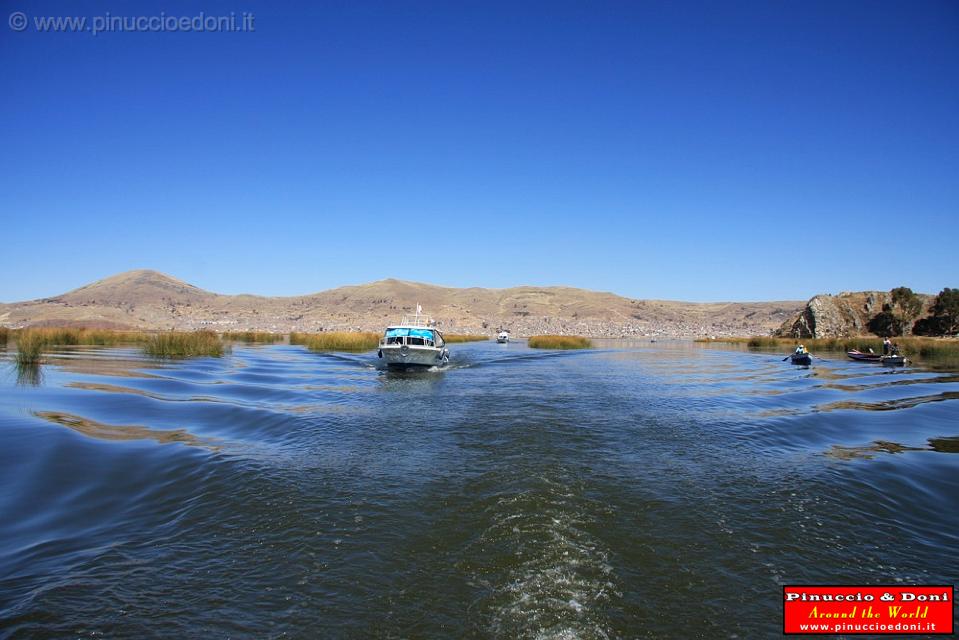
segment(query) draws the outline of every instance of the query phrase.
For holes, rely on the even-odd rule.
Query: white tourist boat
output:
[[[422,308],[418,304],[416,314],[411,317],[405,317],[401,323],[388,326],[380,340],[378,354],[390,368],[401,368],[444,366],[449,360],[450,352],[440,331],[436,329],[433,322],[422,315]]]
[[[497,343],[509,343],[509,332],[505,331],[501,331],[496,338]]]

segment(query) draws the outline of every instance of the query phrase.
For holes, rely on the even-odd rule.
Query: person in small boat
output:
[[[808,352],[803,344],[799,344],[796,348],[794,354],[797,355],[806,355],[810,352]]]
[[[883,355],[892,355],[893,346],[889,337],[886,337],[883,342]]]

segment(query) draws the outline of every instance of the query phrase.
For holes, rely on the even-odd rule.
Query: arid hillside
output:
[[[293,331],[312,331],[349,329],[378,330],[414,310],[417,303],[446,331],[481,333],[506,328],[518,335],[549,333],[620,337],[661,336],[665,337],[720,336],[766,334],[803,310],[803,302],[696,303],[629,299],[614,294],[564,287],[515,287],[506,289],[452,288],[390,279],[295,297],[271,297],[215,294],[156,271],[140,270],[119,274],[55,297],[0,305],[0,325],[11,327],[58,324],[154,329],[189,329]]]

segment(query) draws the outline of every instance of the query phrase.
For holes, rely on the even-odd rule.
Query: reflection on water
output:
[[[43,382],[43,370],[39,363],[18,363],[16,365],[16,381],[19,386],[40,386]]]
[[[945,393],[915,397],[885,400],[874,402],[840,401],[818,406],[814,410],[824,412],[828,411],[841,410],[886,411],[911,408],[924,403],[959,399],[959,392],[943,392]]]
[[[0,357],[0,606],[0,634],[29,638],[152,636],[158,628],[171,637],[755,638],[780,636],[782,583],[951,583],[959,573],[959,409],[959,374],[920,363],[892,370],[828,356],[796,368],[776,354],[675,343],[600,341],[594,351],[542,352],[516,342],[455,345],[450,366],[427,372],[387,372],[373,354],[319,354],[291,345],[241,346],[223,357],[157,363],[132,349],[64,348],[27,373],[15,368],[9,351]]]
[[[959,453],[959,436],[928,439],[928,446],[922,447],[907,446],[899,443],[879,440],[867,445],[859,446],[845,446],[835,445],[825,454],[840,459],[872,459],[875,453],[883,453],[896,454],[911,451],[933,451],[943,453]]]
[[[49,411],[37,411],[33,413],[38,417],[66,427],[76,432],[92,438],[109,441],[122,441],[147,439],[162,443],[180,443],[192,445],[200,445],[202,441],[183,429],[169,430],[156,430],[144,427],[132,425],[114,425],[106,424],[71,414]]]
[[[930,447],[935,451],[946,453],[959,453],[959,436],[951,436],[953,437],[931,438],[929,440]]]

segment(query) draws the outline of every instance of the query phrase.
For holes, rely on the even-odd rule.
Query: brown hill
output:
[[[305,331],[340,329],[378,330],[420,304],[447,331],[489,333],[504,327],[521,336],[537,333],[584,334],[595,336],[674,336],[766,334],[802,310],[802,302],[694,303],[629,299],[610,293],[563,287],[524,286],[505,289],[454,288],[390,279],[294,297],[233,296],[216,294],[155,271],[139,270],[119,274],[52,298],[0,305],[0,324],[15,327],[43,324],[63,324],[158,329],[187,329]]]

